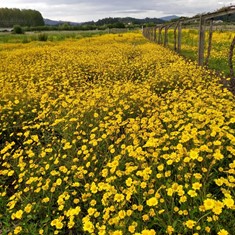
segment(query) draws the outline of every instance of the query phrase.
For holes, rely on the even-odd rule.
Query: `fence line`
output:
[[[235,5],[233,5],[222,9],[215,12],[204,14],[198,15],[194,17],[185,19],[180,19],[177,21],[154,26],[155,27],[143,27],[143,33],[144,37],[159,44],[163,44],[166,47],[168,44],[168,32],[169,28],[174,27],[174,50],[179,53],[181,52],[182,31],[182,27],[184,24],[188,24],[192,22],[198,24],[199,31],[198,56],[198,65],[202,66],[204,65],[208,65],[210,55],[212,39],[213,29],[214,27],[213,22],[214,18],[221,16],[233,14],[235,13]],[[205,39],[206,23],[210,22],[209,31],[209,37],[208,42],[207,55],[206,59],[204,58],[205,44],[206,44]],[[162,42],[162,32],[164,28],[164,36]],[[234,74],[233,70],[230,66],[231,74]],[[156,32],[158,29],[158,40]],[[229,50],[233,49],[232,45]],[[232,42],[235,41],[233,38]],[[232,54],[231,52],[230,50],[230,54]]]

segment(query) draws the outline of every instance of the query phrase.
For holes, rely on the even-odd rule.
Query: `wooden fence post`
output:
[[[182,22],[179,22],[178,29],[178,51],[176,52],[180,53],[181,52],[181,48],[182,34]]]
[[[165,26],[164,40],[164,47],[166,47],[168,43],[168,38],[167,31],[168,33],[168,28],[169,27]]]
[[[232,60],[233,60],[233,52],[235,44],[235,37],[234,37],[230,46],[229,55],[229,61],[230,75],[233,80],[234,78],[234,72]]]
[[[153,27],[153,41],[156,42],[156,27],[157,26]]]
[[[205,20],[203,16],[201,14],[200,18],[199,31],[199,38],[198,55],[198,64],[199,66],[203,66],[204,60],[204,53],[205,37]]]
[[[162,40],[161,36],[162,26],[160,26],[159,29],[158,42],[160,44],[161,44]]]
[[[206,58],[205,65],[208,66],[210,54],[211,54],[212,41],[213,29],[213,20],[210,20],[209,36],[208,43],[207,57]]]
[[[179,23],[179,21],[178,21],[175,26],[174,29],[174,51],[177,51],[177,30]]]
[[[149,38],[149,28],[147,26],[146,31],[146,36],[148,40]]]

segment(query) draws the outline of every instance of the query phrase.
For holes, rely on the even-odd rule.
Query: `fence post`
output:
[[[153,41],[156,42],[156,26],[154,26],[153,29]]]
[[[206,66],[208,66],[210,54],[211,54],[212,41],[213,29],[213,20],[210,20],[209,36],[208,43],[208,48],[207,55],[205,63]]]
[[[180,53],[181,52],[181,48],[182,34],[182,22],[179,22],[178,29],[178,51],[176,52]]]
[[[174,29],[174,51],[177,51],[177,33],[176,33],[179,23],[179,21],[178,21],[175,26]]]
[[[234,37],[230,46],[229,55],[229,61],[230,75],[233,80],[234,78],[234,72],[232,60],[233,60],[233,52],[235,45],[235,37]]]
[[[161,43],[162,39],[161,41],[161,36],[162,26],[160,26],[159,29],[158,42],[160,45]]]
[[[199,66],[203,66],[204,60],[204,53],[205,37],[205,20],[203,16],[201,14],[200,18],[199,29],[199,37],[198,54],[198,64]]]
[[[168,30],[166,25],[165,27],[164,40],[164,47],[166,47],[168,42],[168,37],[167,32]]]

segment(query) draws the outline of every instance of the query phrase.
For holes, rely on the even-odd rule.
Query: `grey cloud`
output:
[[[15,0],[11,1],[3,1],[3,7],[9,5],[21,8],[33,8],[38,10],[42,13],[44,17],[72,21],[82,21],[95,20],[106,17],[127,16],[133,16],[141,18],[148,17],[159,17],[171,14],[190,16],[194,15],[198,13],[213,11],[225,5],[235,4],[235,1],[209,0],[165,0],[161,1],[157,0],[150,0],[146,1],[140,0],[44,0],[35,2],[31,0]]]

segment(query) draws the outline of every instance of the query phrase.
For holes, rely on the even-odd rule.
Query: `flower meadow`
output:
[[[33,42],[26,44],[3,44],[0,53],[0,187],[0,234],[48,234],[149,235],[176,234],[197,235],[202,234],[233,235],[235,226],[235,109],[234,96],[219,83],[220,79],[215,73],[199,67],[193,62],[187,61],[168,49],[147,41],[139,32],[122,34],[113,34],[56,42]]]

